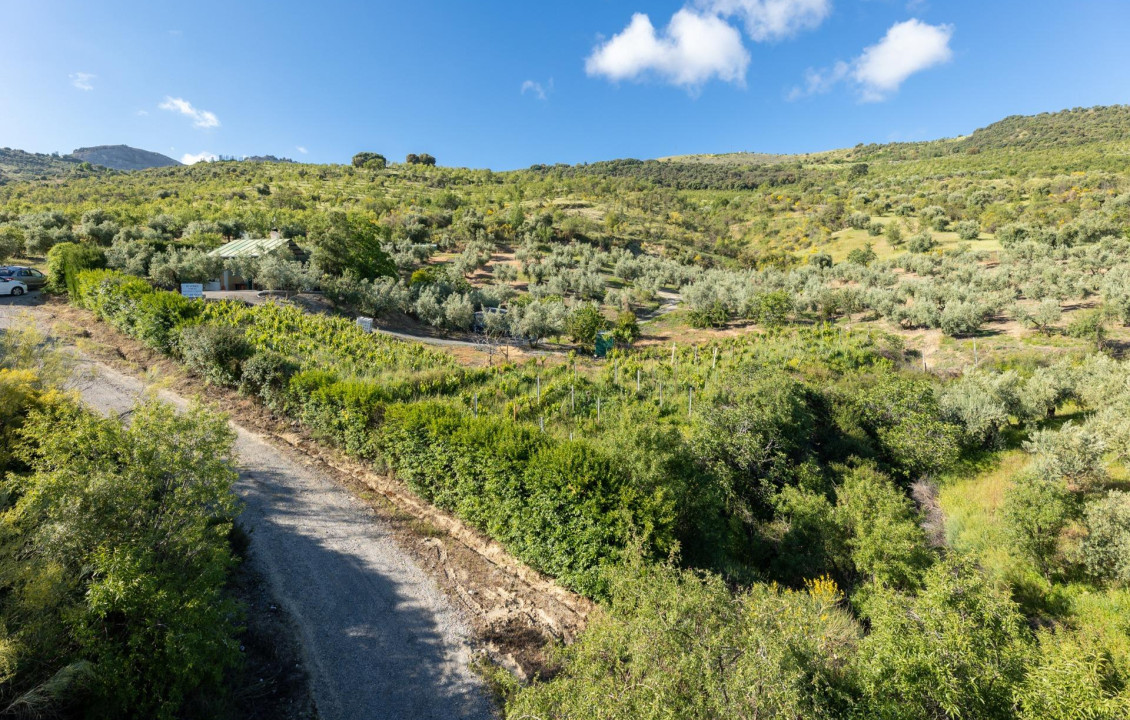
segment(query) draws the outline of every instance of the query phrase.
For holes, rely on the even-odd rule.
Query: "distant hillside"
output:
[[[123,145],[107,145],[75,149],[70,157],[96,165],[118,170],[137,170],[158,167],[178,166],[182,163],[159,153],[139,149]]]
[[[43,179],[73,174],[81,162],[76,158],[54,154],[29,153],[22,150],[0,147],[0,184],[16,181]]]
[[[1011,116],[961,137],[919,142],[900,142],[884,144],[861,144],[853,148],[798,155],[773,155],[757,153],[735,153],[711,155],[693,155],[664,158],[663,162],[740,166],[769,166],[789,163],[854,162],[867,162],[883,160],[913,160],[962,153],[975,153],[990,150],[1019,150],[1028,151],[1130,141],[1130,105],[1080,108],[1029,116]]]
[[[971,135],[956,141],[964,148],[976,148],[981,149],[1015,147],[1031,150],[1053,147],[1066,147],[1101,142],[1116,142],[1130,140],[1130,106],[1120,105],[1107,107],[1081,108],[1031,116],[1011,116],[976,131]]]
[[[68,155],[33,153],[11,148],[0,148],[0,184],[17,181],[46,180],[112,170],[137,170],[155,167],[181,166],[180,162],[161,154],[121,145],[80,148]]]

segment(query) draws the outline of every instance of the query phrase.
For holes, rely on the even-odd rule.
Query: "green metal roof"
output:
[[[241,238],[228,243],[210,252],[209,255],[223,258],[242,257],[258,257],[276,250],[290,244],[290,239],[280,237],[278,238]]]

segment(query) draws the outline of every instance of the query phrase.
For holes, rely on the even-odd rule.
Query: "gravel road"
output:
[[[388,530],[368,508],[330,478],[302,463],[292,454],[233,424],[240,474],[237,490],[245,504],[242,521],[251,534],[251,558],[297,623],[320,716],[325,720],[490,718],[494,715],[480,680],[467,667],[471,659],[470,630],[425,572],[395,543]],[[99,363],[82,361],[74,384],[86,403],[106,414],[125,414],[146,390],[142,382]],[[19,321],[21,311],[42,317],[35,295],[17,299],[0,298],[0,328]],[[184,399],[162,390],[158,397],[183,409],[187,404]]]

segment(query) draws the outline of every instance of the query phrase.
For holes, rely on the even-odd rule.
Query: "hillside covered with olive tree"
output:
[[[47,267],[53,293],[188,369],[203,384],[232,388],[359,462],[393,473],[416,493],[599,607],[576,642],[553,648],[541,675],[519,682],[500,667],[484,666],[508,718],[771,717],[810,718],[1123,718],[1130,712],[1130,370],[1123,356],[1130,338],[1130,110],[1119,106],[1010,118],[957,139],[857,147],[796,156],[726,155],[537,166],[510,172],[444,167],[425,152],[395,164],[370,148],[345,165],[226,161],[124,173],[58,176],[0,186],[0,253]],[[181,283],[208,281],[226,270],[282,297],[262,305],[186,299],[176,292]],[[471,357],[363,331],[352,320],[360,313],[410,333],[470,339],[493,352]],[[291,239],[301,252],[224,259],[208,253],[229,241],[274,232]],[[33,686],[36,667],[12,657],[20,688]],[[590,352],[606,332],[616,347],[599,361]],[[496,359],[499,346],[551,351]],[[28,504],[13,495],[5,512],[22,518]],[[318,299],[319,313],[288,299]],[[27,432],[46,432],[37,414]],[[25,461],[22,482],[39,470]]]

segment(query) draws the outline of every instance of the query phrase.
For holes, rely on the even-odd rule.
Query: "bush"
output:
[[[856,411],[856,419],[875,442],[881,456],[898,474],[910,479],[923,475],[931,475],[950,467],[960,456],[962,429],[960,425],[945,420],[932,384],[923,378],[892,374],[880,376],[867,386],[850,393],[844,401]]]
[[[910,238],[907,244],[908,250],[913,253],[925,253],[931,251],[937,246],[937,242],[933,236],[929,231],[923,231]]]
[[[926,576],[924,589],[915,597],[887,590],[877,592],[868,602],[864,612],[871,624],[871,632],[862,642],[856,658],[866,704],[859,716],[885,719],[975,718],[1007,720],[1013,717],[1013,690],[1022,681],[1030,648],[1025,621],[1014,602],[968,561],[954,557],[937,564]]]
[[[918,588],[924,572],[932,565],[933,557],[928,548],[916,509],[908,497],[891,479],[869,466],[862,466],[849,472],[837,490],[836,518],[847,536],[852,561],[859,575],[880,586],[912,591]]]
[[[694,328],[723,327],[728,322],[730,314],[725,304],[720,300],[715,300],[705,307],[691,309],[688,314],[688,320]]]
[[[382,414],[386,398],[385,389],[375,382],[368,380],[340,380],[331,373],[314,370],[296,374],[290,379],[288,401],[290,409],[298,414],[304,424],[309,427],[315,436],[332,442],[352,456],[370,460],[376,457],[376,436],[374,431]]]
[[[623,311],[617,317],[616,325],[613,331],[613,336],[616,341],[622,345],[629,346],[635,342],[640,336],[640,328],[635,313],[628,311]]]
[[[240,611],[224,590],[234,563],[228,539],[240,507],[232,491],[236,475],[230,464],[233,437],[225,419],[195,409],[181,415],[168,406],[149,404],[135,408],[128,426],[66,404],[33,414],[21,432],[22,454],[29,459],[31,473],[8,480],[12,502],[5,509],[6,540],[1,551],[8,595],[0,608],[0,623],[4,628],[5,679],[0,689],[0,701],[7,709],[35,702],[33,717],[150,718],[165,720],[190,716],[190,708],[204,709],[200,716],[215,716],[206,710],[222,692],[224,678],[240,661],[236,622]]]
[[[977,221],[969,220],[957,222],[954,228],[957,233],[959,238],[964,241],[972,241],[977,239],[980,234],[980,225]]]
[[[833,259],[831,255],[825,252],[818,252],[809,256],[808,261],[808,265],[819,268],[831,268],[833,265]]]
[[[223,386],[238,386],[241,377],[243,362],[252,355],[252,348],[242,329],[235,326],[199,324],[184,327],[180,334],[177,350],[190,370],[200,375],[208,382]]]
[[[1002,511],[1004,523],[1013,541],[1022,554],[1035,562],[1040,571],[1046,575],[1055,568],[1061,534],[1075,514],[1075,503],[1071,495],[1061,483],[1029,475],[1020,477],[1006,493]]]
[[[785,324],[794,309],[793,299],[791,294],[783,290],[779,290],[757,295],[755,299],[756,303],[754,317],[757,322],[766,327],[779,327]]]
[[[153,293],[153,288],[143,280],[125,275],[119,272],[104,270],[87,270],[79,273],[76,285],[77,301],[80,306],[90,310],[122,331],[133,334],[133,312],[140,298]]]
[[[825,579],[810,582],[806,590],[794,591],[759,583],[734,595],[720,577],[637,563],[614,572],[610,602],[591,616],[590,625],[575,643],[559,651],[560,672],[551,680],[531,684],[518,690],[507,706],[507,717],[608,720],[661,720],[671,718],[836,718],[849,716],[853,697],[851,675],[845,659],[854,654],[861,630],[839,603],[841,597],[834,583]]]
[[[1112,491],[1102,498],[1087,504],[1084,520],[1088,533],[1082,545],[1082,556],[1088,572],[1097,579],[1114,581],[1124,585],[1130,584],[1130,492]]]
[[[172,354],[176,346],[178,328],[200,314],[202,302],[188,299],[177,293],[167,292],[155,292],[139,297],[133,310],[133,334],[146,345],[167,354]]]
[[[46,291],[60,294],[65,292],[74,295],[77,291],[77,275],[84,270],[102,268],[106,267],[106,256],[100,248],[89,245],[66,242],[53,246],[47,253],[47,270],[48,280]]]
[[[565,331],[570,337],[572,341],[591,348],[594,344],[598,333],[607,327],[607,321],[596,304],[586,303],[573,308],[568,314],[565,325]]]
[[[1073,315],[1066,329],[1066,334],[1073,338],[1087,340],[1094,346],[1096,350],[1100,350],[1105,346],[1107,335],[1106,323],[1107,319],[1105,310],[1101,308],[1079,311]]]
[[[847,261],[856,264],[866,266],[877,259],[878,257],[873,248],[873,244],[869,242],[862,248],[857,248],[850,251],[846,257]]]
[[[450,406],[430,401],[406,405],[391,405],[385,410],[379,436],[380,450],[400,476],[429,501],[451,511],[504,544],[513,554],[582,593],[599,596],[605,593],[604,567],[614,564],[634,537],[643,543],[649,555],[671,545],[674,529],[674,506],[679,500],[661,488],[646,493],[613,457],[587,441],[553,441],[529,428],[488,417],[474,418]]]
[[[268,350],[257,351],[243,363],[239,390],[245,394],[258,396],[273,410],[281,409],[286,400],[286,390],[292,377],[298,370],[298,366],[280,353]]]

